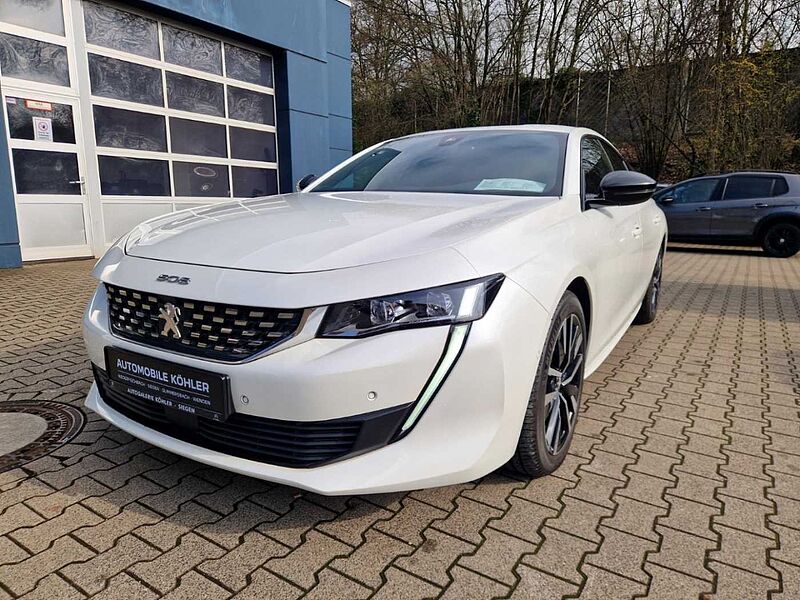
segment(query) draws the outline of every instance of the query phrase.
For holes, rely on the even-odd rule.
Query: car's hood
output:
[[[128,240],[126,251],[131,256],[199,265],[288,273],[323,271],[369,264],[423,254],[451,246],[526,214],[537,211],[553,203],[557,198],[518,197],[457,194],[440,194],[369,192],[341,192],[337,193],[305,193],[227,202],[206,208],[186,210],[149,221],[137,228]]]

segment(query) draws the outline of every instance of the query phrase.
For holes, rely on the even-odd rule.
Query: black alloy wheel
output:
[[[547,378],[547,391],[545,395],[545,414],[544,433],[547,450],[552,455],[557,455],[566,441],[570,439],[576,420],[582,384],[580,379],[583,369],[584,349],[583,330],[577,315],[572,313],[561,323],[557,337],[557,343],[551,355]]]
[[[780,222],[768,227],[763,236],[762,245],[763,249],[769,256],[776,257],[786,258],[796,255],[800,249],[800,227],[792,223],[786,222]]]
[[[656,318],[662,285],[664,250],[663,247],[657,258],[646,293],[639,310],[634,320],[634,324],[647,324],[653,322]]]
[[[556,470],[563,462],[572,439],[580,405],[582,389],[587,339],[586,324],[582,307],[577,297],[572,292],[567,291],[555,311],[532,389],[515,454],[508,465],[511,470],[527,476],[537,477],[549,474]]]

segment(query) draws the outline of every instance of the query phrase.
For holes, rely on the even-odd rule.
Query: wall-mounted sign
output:
[[[34,135],[34,139],[40,141],[53,142],[53,136],[52,119],[40,117],[33,117]]]
[[[26,99],[25,104],[26,108],[33,110],[49,111],[53,111],[52,103],[48,102]]]

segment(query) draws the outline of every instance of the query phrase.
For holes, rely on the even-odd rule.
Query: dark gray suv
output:
[[[687,180],[657,192],[654,197],[667,217],[670,240],[699,243],[760,245],[769,256],[791,257],[800,251],[800,175],[787,173],[753,172],[741,172],[715,176],[707,176]]]

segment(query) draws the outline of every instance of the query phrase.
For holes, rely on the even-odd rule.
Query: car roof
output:
[[[753,170],[751,171],[738,171],[704,175],[685,179],[669,185],[671,187],[687,182],[708,179],[715,179],[734,176],[778,176],[794,178],[800,176],[799,174],[791,172],[769,171],[759,171]]]
[[[394,139],[402,139],[433,134],[461,133],[487,131],[521,131],[544,132],[568,134],[579,131],[588,133],[602,137],[596,132],[590,129],[578,127],[558,125],[536,124],[527,124],[525,125],[507,125],[487,126],[456,128],[428,131],[410,134],[396,138]]]
[[[797,176],[797,174],[791,172],[769,171],[747,170],[745,171],[739,171],[710,174],[689,178],[683,181],[697,180],[702,179],[727,177],[736,176]]]

